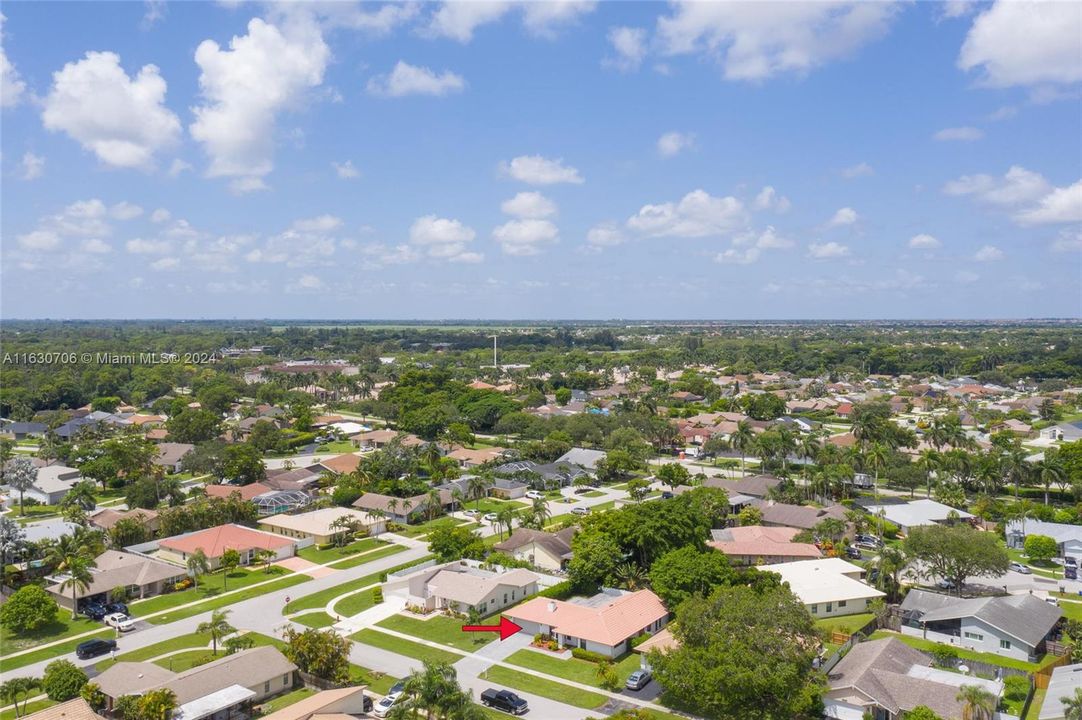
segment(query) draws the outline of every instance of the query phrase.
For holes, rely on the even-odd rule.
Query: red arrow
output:
[[[502,641],[522,630],[521,626],[505,617],[501,616],[500,621],[498,625],[465,625],[461,628],[463,632],[498,632]]]

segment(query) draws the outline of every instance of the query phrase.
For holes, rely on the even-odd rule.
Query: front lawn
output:
[[[326,613],[321,611],[316,611],[291,618],[293,621],[312,628],[323,628],[335,624],[336,620]]]
[[[441,517],[430,521],[400,527],[396,534],[406,537],[414,538],[424,535],[441,526],[452,526],[464,525],[472,529],[479,527],[479,524],[471,521],[464,521],[449,517]]]
[[[271,565],[266,572],[261,568],[254,570],[238,568],[229,573],[227,578],[221,571],[201,576],[197,586],[140,600],[135,600],[128,604],[133,617],[140,617],[193,602],[211,599],[227,592],[274,579],[291,573],[288,569]]]
[[[257,711],[254,716],[259,717],[271,714],[283,708],[316,694],[316,690],[308,688],[300,688],[263,703],[257,707]]]
[[[374,538],[365,538],[341,547],[333,547],[321,550],[314,545],[298,550],[296,555],[315,564],[325,564],[340,560],[356,554],[372,550],[386,544]]]
[[[584,497],[590,498],[601,497],[607,494],[603,492],[598,490],[592,490],[582,494],[583,498]]]
[[[100,622],[81,616],[71,621],[70,611],[60,608],[54,621],[45,627],[29,632],[16,634],[11,632],[6,628],[0,628],[0,646],[2,650],[3,656],[39,645],[88,632],[102,629],[106,627]]]
[[[597,677],[599,664],[575,658],[562,659],[554,655],[527,649],[522,649],[512,654],[506,659],[508,663],[583,684],[600,687]],[[613,666],[623,683],[633,671],[640,669],[640,656],[635,653],[628,653]]]
[[[197,649],[175,654],[153,661],[158,666],[178,673],[207,663],[225,656],[223,650],[219,646],[219,655],[213,655],[210,649]]]
[[[595,709],[609,701],[607,696],[583,690],[500,666],[493,666],[479,676],[498,685],[505,686],[585,709]]]
[[[191,633],[174,637],[167,640],[124,653],[118,654],[117,661],[124,661],[133,662],[149,660],[174,651],[189,649],[205,649],[209,653],[210,638],[209,634]],[[115,663],[112,659],[106,659],[97,663],[95,667],[100,673]]]
[[[283,577],[264,586],[247,588],[230,595],[225,595],[185,608],[179,608],[171,612],[146,619],[154,624],[164,624],[196,615],[232,604],[257,597],[263,594],[274,592],[311,580],[309,575],[294,573]]]
[[[990,664],[1013,668],[1032,673],[1038,670],[1041,665],[1002,656],[992,653],[979,652],[955,646],[946,646],[955,650],[960,659],[976,660]],[[938,646],[944,646],[944,644],[898,633],[879,630],[870,635],[869,639],[874,640],[886,637],[894,637],[919,650],[930,652]]]
[[[442,615],[424,620],[398,614],[377,623],[377,626],[453,647],[464,652],[476,651],[496,638],[497,633],[463,632],[461,628],[465,621]]]
[[[73,652],[79,644],[94,637],[113,638],[115,634],[115,629],[104,627],[92,635],[70,639],[53,646],[45,647],[14,657],[4,657],[1,664],[5,672]],[[124,643],[121,638],[120,644]]]
[[[848,634],[852,634],[869,623],[874,619],[874,614],[870,613],[838,617],[817,619],[815,623],[818,628],[828,633],[832,631],[836,631]]]
[[[403,639],[374,630],[365,628],[349,637],[359,642],[365,644],[419,660],[433,662],[441,662],[452,664],[463,658],[460,654],[435,648]]]
[[[368,551],[367,553],[335,562],[329,566],[335,569],[346,569],[370,562],[402,552],[408,549],[405,545],[381,543],[386,546],[377,549]]]
[[[375,588],[373,587],[346,597],[337,603],[334,608],[337,615],[346,617],[350,617],[370,608],[375,605],[374,596],[374,592]]]
[[[492,513],[497,513],[501,510],[508,507],[516,511],[525,509],[529,507],[521,502],[507,501],[489,497],[478,500],[470,500],[464,503],[463,509],[478,510],[481,514]]]
[[[417,560],[390,568],[385,571],[370,574],[347,583],[330,587],[294,600],[285,607],[284,612],[288,614],[308,609],[322,609],[333,599],[348,592],[380,583],[381,576],[394,572],[428,561],[432,556],[426,556]]]

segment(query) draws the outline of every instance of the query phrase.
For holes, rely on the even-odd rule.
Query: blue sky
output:
[[[460,3],[454,4],[4,3],[1,203],[3,317],[147,318],[905,318],[1078,317],[1082,307],[1082,4],[999,1],[992,3]]]

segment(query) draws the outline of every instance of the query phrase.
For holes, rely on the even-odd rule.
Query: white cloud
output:
[[[523,24],[527,31],[540,37],[551,38],[555,37],[557,26],[575,23],[580,16],[593,12],[597,5],[596,0],[547,0],[543,2],[526,2],[520,4],[523,14]]]
[[[967,175],[946,183],[943,189],[944,194],[955,196],[971,195],[984,202],[1005,207],[1017,206],[1035,201],[1049,192],[1051,186],[1045,178],[1039,174],[1018,166],[1012,166],[1002,178],[997,178],[984,174]]]
[[[582,184],[584,179],[576,168],[564,165],[562,158],[548,159],[539,155],[514,157],[510,162],[503,165],[502,170],[513,178],[522,182],[535,185],[548,185],[561,183]]]
[[[988,115],[988,119],[992,121],[1000,121],[1010,119],[1017,115],[1018,109],[1016,106],[1009,105],[1003,106]]]
[[[938,141],[975,141],[984,138],[984,132],[978,128],[967,126],[963,127],[945,128],[935,133],[934,139]]]
[[[912,249],[922,249],[929,250],[941,248],[941,242],[935,237],[929,234],[922,234],[912,236],[908,242],[908,247]]]
[[[126,241],[125,245],[126,251],[132,254],[165,254],[171,251],[171,245],[168,241],[156,239],[148,239],[137,238]]]
[[[95,238],[91,238],[83,241],[80,245],[80,249],[84,252],[94,254],[106,254],[111,253],[113,249],[110,245],[99,239]]]
[[[664,134],[657,140],[657,150],[662,157],[672,157],[687,149],[691,149],[695,147],[695,135],[691,133],[684,133],[673,131]]]
[[[849,179],[874,175],[874,170],[871,165],[865,162],[859,163],[842,169],[841,174],[844,178]]]
[[[111,52],[87,52],[84,60],[68,63],[53,75],[53,85],[43,104],[42,121],[47,130],[64,132],[108,165],[130,168],[150,168],[157,152],[176,143],[180,130],[180,121],[164,104],[167,86],[156,65],[144,65],[133,79],[120,67],[120,56]]]
[[[281,28],[254,17],[248,24],[248,35],[232,37],[227,51],[212,40],[205,40],[196,48],[195,59],[201,70],[199,81],[205,104],[193,108],[196,118],[190,127],[191,136],[203,145],[210,158],[209,177],[232,177],[240,180],[232,189],[236,192],[247,192],[265,187],[256,181],[272,171],[275,122],[278,113],[301,103],[307,90],[321,84],[330,51],[314,23],[303,19],[284,23]]]
[[[298,219],[291,225],[292,229],[299,232],[318,233],[325,233],[340,228],[344,222],[340,218],[327,214],[305,219]]]
[[[763,232],[751,231],[743,233],[733,238],[731,247],[715,255],[714,260],[719,263],[726,264],[740,264],[744,265],[753,263],[760,259],[764,250],[789,248],[794,246],[792,241],[779,235],[773,226],[768,226]]]
[[[1082,179],[1067,188],[1055,188],[1047,195],[1039,200],[1037,206],[1019,213],[1015,215],[1015,220],[1024,225],[1073,222],[1082,222]]]
[[[154,271],[162,271],[176,268],[181,263],[176,257],[163,257],[151,263],[150,266]]]
[[[21,177],[25,180],[35,180],[43,175],[46,162],[45,158],[28,151],[23,156],[21,163]]]
[[[171,177],[176,177],[184,172],[192,169],[192,165],[182,159],[176,158],[172,162],[168,171],[168,175]]]
[[[546,218],[555,214],[557,210],[556,204],[539,192],[534,191],[518,192],[514,197],[504,201],[501,205],[501,209],[504,213],[521,218],[535,219]]]
[[[360,172],[353,164],[351,160],[348,160],[344,163],[334,162],[331,163],[335,170],[337,175],[341,179],[355,179],[360,176]]]
[[[466,44],[472,40],[474,31],[480,26],[499,21],[511,8],[513,3],[497,0],[474,2],[444,2],[432,16],[426,30],[428,35],[436,37],[447,37]]]
[[[613,247],[621,244],[626,241],[626,237],[618,224],[612,221],[608,221],[594,226],[587,233],[587,244],[593,248]]]
[[[744,265],[751,264],[757,261],[761,254],[761,249],[754,247],[748,248],[729,248],[715,255],[715,262],[723,264],[737,264]]]
[[[961,284],[971,284],[980,279],[980,275],[974,272],[967,270],[961,270],[956,272],[954,276],[955,281]]]
[[[853,209],[849,207],[843,207],[836,211],[836,212],[827,224],[834,227],[854,225],[858,219],[858,213]]]
[[[957,65],[965,71],[980,70],[982,84],[994,87],[1048,84],[1070,84],[1082,81],[1082,55],[1079,51],[1079,39],[1082,35],[1082,13],[1075,2],[1024,2],[1012,0],[999,0],[976,18],[960,51]]]
[[[140,24],[140,28],[145,31],[150,29],[164,18],[167,13],[167,3],[163,0],[145,0],[144,5],[144,14]]]
[[[989,245],[983,245],[974,255],[974,260],[981,262],[988,262],[1001,260],[1005,255],[1002,250],[995,246]]]
[[[123,221],[133,219],[142,215],[144,209],[139,206],[126,201],[122,201],[109,208],[109,214],[112,218]]]
[[[26,85],[15,67],[9,60],[0,41],[0,108],[13,107],[19,104],[26,89]],[[6,18],[0,13],[0,29],[1,31]]]
[[[167,222],[171,217],[171,213],[167,210],[163,208],[157,208],[151,213],[150,218],[151,222],[156,223],[160,223]]]
[[[442,96],[463,90],[466,83],[461,76],[449,71],[438,73],[426,67],[412,65],[400,60],[389,75],[376,75],[367,82],[367,89],[370,94],[387,97],[401,97],[411,95],[419,95]]]
[[[850,249],[845,245],[832,241],[825,243],[811,243],[808,248],[810,257],[817,259],[822,259],[846,257],[850,255]]]
[[[419,251],[407,244],[400,244],[392,247],[382,243],[373,243],[361,247],[360,252],[365,261],[365,265],[377,268],[386,265],[408,264],[420,260],[423,256]]]
[[[56,249],[60,244],[61,240],[58,234],[54,231],[50,230],[39,229],[19,236],[18,241],[23,248],[34,251],[46,251]]]
[[[848,56],[867,43],[885,34],[897,8],[894,2],[843,2],[839,1],[794,3],[767,2],[757,3],[715,3],[680,0],[675,2],[672,14],[658,19],[658,35],[667,52],[674,54],[699,53],[715,58],[721,66],[725,79],[756,81],[787,72],[804,74],[828,62]]]
[[[742,202],[731,196],[721,198],[712,196],[703,190],[698,189],[687,194],[677,203],[670,202],[644,206],[627,221],[627,226],[634,231],[653,237],[681,237],[694,238],[726,234],[746,224],[747,214]]]
[[[254,176],[246,176],[244,177],[237,177],[230,181],[229,186],[230,191],[236,195],[242,195],[254,192],[269,190],[269,186],[265,182],[262,177]]]
[[[1073,230],[1064,230],[1060,232],[1059,236],[1052,244],[1050,249],[1054,252],[1078,252],[1082,251],[1082,230],[1077,229]]]
[[[387,2],[374,11],[368,12],[370,4],[362,3],[330,2],[330,3],[312,3],[312,10],[320,14],[322,23],[328,27],[357,30],[377,36],[386,35],[397,27],[413,20],[420,13],[421,3],[405,3]]]
[[[770,186],[765,186],[758,194],[755,199],[753,204],[754,210],[771,210],[777,213],[782,214],[787,213],[791,206],[789,199],[787,197],[778,195],[774,187]]]
[[[639,68],[647,52],[646,41],[646,32],[643,28],[622,27],[612,27],[606,35],[616,55],[605,58],[602,62],[603,66],[613,68],[622,72],[631,72]]]
[[[298,278],[293,286],[294,290],[307,291],[316,291],[324,288],[324,284],[321,278],[312,274],[303,274]]]
[[[558,240],[559,230],[551,221],[538,219],[520,219],[510,221],[493,229],[493,236],[505,254],[516,256],[538,255],[543,245],[554,243]]]
[[[415,220],[410,229],[410,243],[416,247],[423,248],[427,256],[431,258],[465,262],[478,262],[481,258],[480,254],[467,251],[468,245],[476,238],[476,231],[456,219],[442,218],[432,215],[426,215]]]

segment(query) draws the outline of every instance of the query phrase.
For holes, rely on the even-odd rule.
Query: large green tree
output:
[[[960,595],[967,577],[980,575],[1000,576],[1009,568],[1009,558],[1007,552],[995,534],[976,530],[966,525],[935,525],[911,528],[903,546],[907,556],[918,564],[925,574],[944,578],[954,582]]]
[[[52,701],[63,702],[79,696],[81,690],[87,684],[88,678],[84,672],[68,660],[56,660],[46,665],[43,675],[41,688]]]
[[[349,654],[352,642],[329,629],[325,630],[310,629],[300,632],[289,626],[284,633],[284,638],[288,645],[283,653],[302,671],[329,681],[343,682],[349,677]]]
[[[50,624],[56,619],[58,604],[52,596],[38,585],[26,585],[12,594],[0,608],[0,625],[12,633],[21,633],[36,630]]]
[[[651,567],[649,575],[652,588],[662,599],[668,608],[675,608],[692,595],[705,595],[714,587],[724,584],[732,577],[732,569],[725,555],[713,549],[702,550],[692,547],[685,547],[670,552],[659,558]]]

